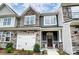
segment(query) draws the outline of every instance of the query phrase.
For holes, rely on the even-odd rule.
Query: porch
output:
[[[61,37],[61,31],[42,31],[42,33],[41,46],[42,50],[43,48],[50,49],[55,49],[59,48],[60,44],[61,42],[62,44],[62,41],[60,37]]]

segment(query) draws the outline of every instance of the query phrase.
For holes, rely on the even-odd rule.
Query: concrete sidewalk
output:
[[[47,49],[48,53],[48,55],[59,55],[59,54],[56,49]]]

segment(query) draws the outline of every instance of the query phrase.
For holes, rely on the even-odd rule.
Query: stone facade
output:
[[[1,47],[4,48],[5,48],[7,43],[12,42],[13,44],[14,49],[16,45],[16,41],[17,37],[16,32],[12,31],[0,31],[0,32],[4,32],[2,33],[7,32],[11,32],[11,34],[10,41],[6,41],[5,42],[6,38],[4,35],[6,34],[2,34],[2,36],[0,40],[1,40],[0,44],[1,42]]]
[[[21,16],[20,27],[29,27],[30,25],[24,25],[24,20],[25,16],[31,15],[35,15],[36,17],[36,21],[34,25],[32,25],[30,26],[35,26],[36,27],[40,26],[40,22],[39,18],[40,20],[39,15],[40,17],[39,13],[35,12],[31,7],[28,8],[30,9],[26,11],[25,14],[24,14]]]
[[[62,7],[63,15],[64,21],[70,21],[71,15],[71,11],[70,7]]]

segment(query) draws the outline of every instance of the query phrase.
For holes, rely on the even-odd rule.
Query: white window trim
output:
[[[79,11],[77,11],[79,8],[79,6],[74,6],[70,8],[72,9],[71,10],[72,18],[79,18],[79,14],[75,14],[73,13],[78,13]]]
[[[24,25],[34,25],[36,22],[36,16],[34,15],[27,15],[29,16],[25,16],[24,19]],[[34,16],[34,23],[32,24],[27,24],[26,21],[26,17],[32,17],[30,16]]]
[[[52,24],[47,24],[46,25],[45,20],[46,22],[45,17],[52,17],[50,16],[44,16],[44,23],[43,21],[44,26],[50,26],[57,25],[57,19],[56,19],[56,23]],[[55,16],[56,17],[56,15],[52,15]]]
[[[4,41],[5,42],[11,42],[11,33],[10,31],[10,36],[6,36],[5,34]],[[10,40],[8,41],[6,41],[6,37],[10,37]],[[2,35],[3,35],[3,34],[2,33]]]
[[[11,25],[11,21],[10,19],[10,24],[8,25],[6,25],[8,24],[4,25],[4,19],[7,18],[5,19],[12,18],[10,17],[4,17],[3,20],[3,26],[7,26]],[[9,21],[7,19],[7,22],[6,23]]]

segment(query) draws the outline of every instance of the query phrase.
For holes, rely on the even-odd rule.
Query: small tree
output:
[[[39,53],[40,51],[40,45],[36,43],[34,46],[34,49],[33,49],[35,53]]]

